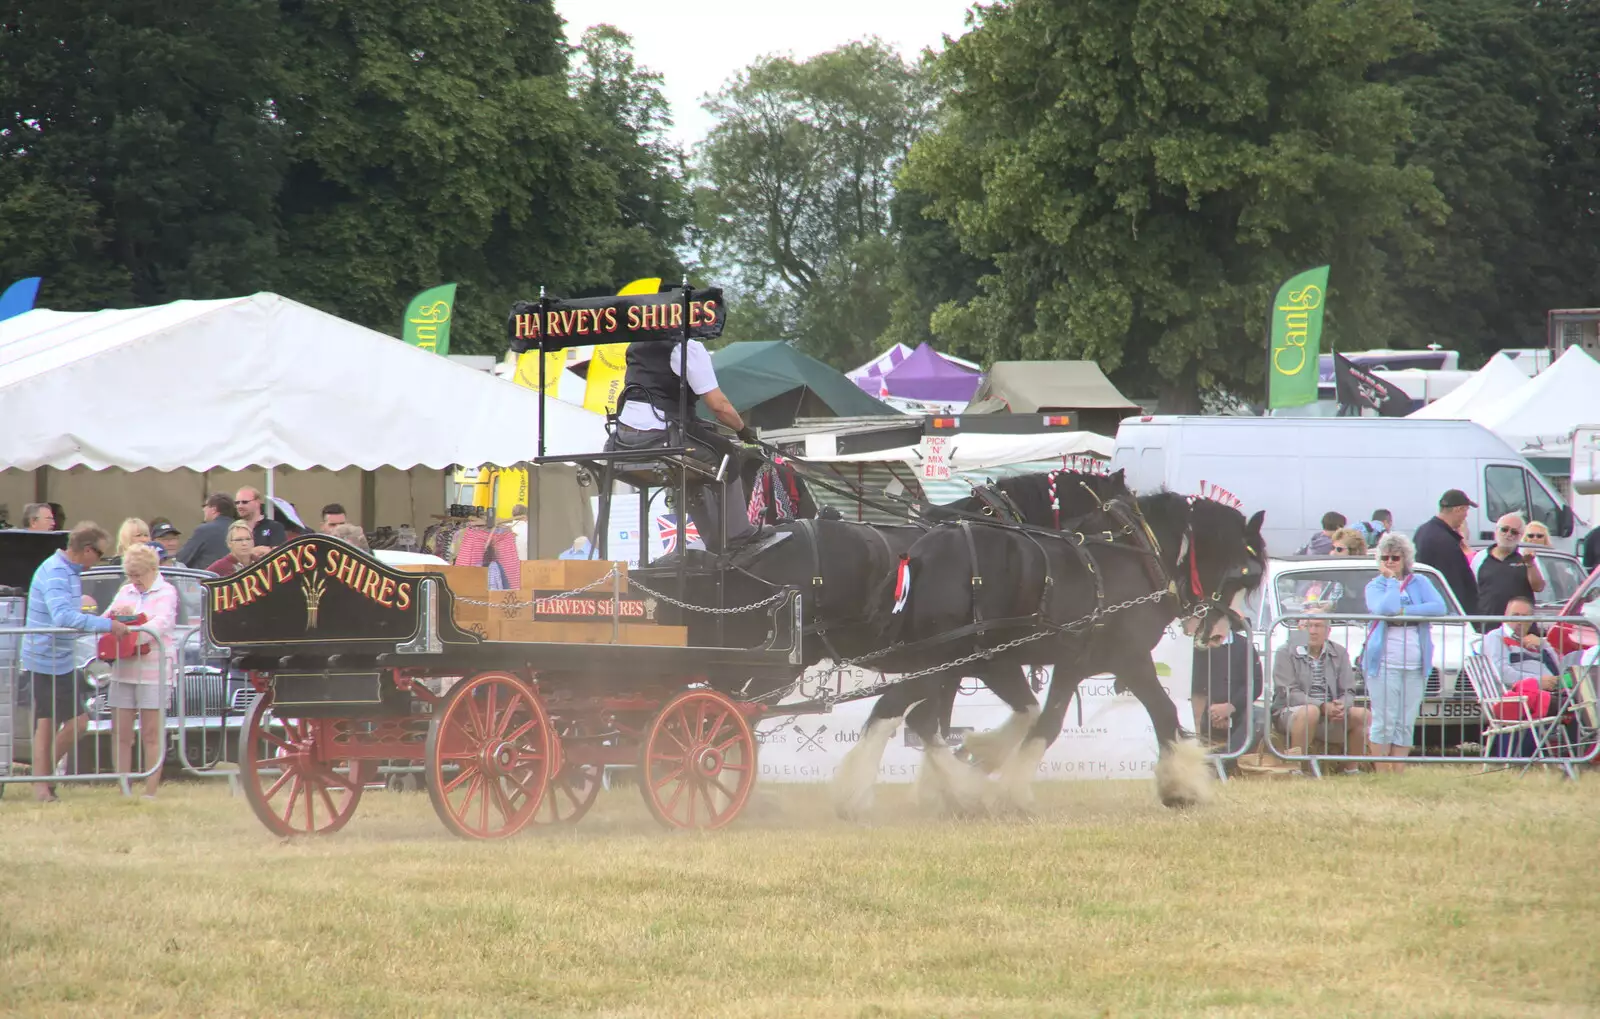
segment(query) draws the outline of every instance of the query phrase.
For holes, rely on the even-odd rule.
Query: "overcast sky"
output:
[[[711,122],[700,106],[701,96],[718,90],[725,80],[763,54],[786,53],[802,59],[873,34],[910,56],[929,46],[940,47],[942,35],[960,36],[969,0],[699,0],[675,6],[655,0],[556,0],[557,11],[566,19],[568,40],[575,43],[585,28],[598,23],[611,23],[632,36],[638,62],[664,76],[664,90],[676,122],[671,137],[690,146],[707,132]]]

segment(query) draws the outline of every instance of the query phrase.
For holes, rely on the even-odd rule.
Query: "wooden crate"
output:
[[[501,640],[501,621],[492,619],[472,622],[461,622],[458,618],[458,625],[465,631],[476,634],[480,639],[488,641],[496,641]]]
[[[590,560],[537,560],[521,562],[520,587],[526,591],[563,592],[580,588],[605,576],[614,566],[621,571],[620,592],[627,593],[627,563]],[[593,590],[610,593],[612,582],[608,581]]]
[[[537,622],[526,620],[499,621],[499,639],[503,641],[526,643],[536,642],[559,643],[612,643],[612,628],[611,623]],[[687,627],[624,624],[617,628],[617,643],[633,645],[687,646]]]

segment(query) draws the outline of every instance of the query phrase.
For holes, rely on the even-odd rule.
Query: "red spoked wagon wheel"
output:
[[[242,782],[247,800],[255,814],[269,830],[282,837],[332,833],[343,827],[354,813],[363,791],[362,763],[335,756],[338,748],[323,740],[322,728],[316,720],[278,717],[272,707],[271,691],[259,695],[248,713],[241,762]]]
[[[747,801],[755,780],[756,744],[750,726],[733,701],[715,690],[695,689],[679,694],[660,711],[646,730],[641,759],[641,789],[647,806],[660,822],[669,827],[711,829],[722,827],[734,819]]]
[[[448,828],[461,837],[487,839],[507,837],[522,829],[533,817],[547,788],[552,760],[551,728],[544,706],[531,686],[508,672],[481,673],[453,686],[431,723],[426,745],[426,772],[429,794],[437,814]]]
[[[591,764],[579,764],[567,759],[564,753],[558,755],[558,769],[552,777],[545,795],[533,817],[533,824],[544,826],[575,823],[587,813],[597,799],[602,786],[602,767]],[[581,737],[586,733],[583,721],[574,719],[555,723],[562,740]]]

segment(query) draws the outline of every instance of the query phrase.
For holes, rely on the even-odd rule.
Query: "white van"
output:
[[[1503,440],[1475,422],[1394,418],[1327,418],[1148,416],[1123,419],[1115,440],[1112,469],[1124,468],[1129,486],[1141,493],[1163,488],[1186,494],[1202,494],[1210,486],[1220,486],[1240,499],[1247,514],[1265,509],[1265,537],[1274,555],[1298,551],[1320,527],[1321,516],[1330,509],[1344,514],[1352,526],[1380,508],[1392,511],[1395,529],[1409,534],[1437,512],[1439,497],[1448,489],[1459,488],[1480,505],[1468,517],[1465,536],[1474,543],[1491,542],[1497,517],[1513,510],[1548,525],[1555,547],[1573,550],[1574,515],[1537,471]]]

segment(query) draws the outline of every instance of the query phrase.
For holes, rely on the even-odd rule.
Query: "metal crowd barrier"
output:
[[[0,794],[8,785],[88,783],[115,780],[125,794],[131,793],[132,783],[148,778],[163,768],[165,755],[140,771],[116,772],[113,717],[106,703],[112,666],[94,659],[99,634],[59,628],[0,627]],[[79,734],[65,754],[52,763],[51,774],[41,774],[36,766],[41,748],[35,746],[36,729],[31,684],[22,683],[21,648],[24,638],[31,634],[75,637],[74,661],[80,663],[73,673],[74,688],[86,693],[82,702],[71,705],[79,710],[69,719],[54,719],[58,726],[51,736],[52,743],[65,720],[79,727]],[[164,687],[171,687],[174,658],[171,644],[154,630],[141,626],[131,628],[154,639],[162,658]],[[29,774],[17,774],[15,754],[23,739],[29,744]],[[142,752],[142,733],[136,731],[130,765]],[[159,711],[163,730],[168,721],[167,698],[163,698]]]
[[[1263,687],[1249,738],[1280,759],[1304,764],[1319,778],[1326,763],[1348,770],[1395,764],[1463,764],[1557,768],[1574,779],[1577,765],[1592,763],[1600,752],[1600,650],[1600,632],[1588,618],[1540,616],[1403,617],[1301,612],[1276,619],[1264,634]],[[1313,674],[1306,626],[1318,622],[1328,625],[1327,643],[1343,648],[1354,678],[1341,722],[1327,708],[1291,714]],[[1370,675],[1363,669],[1363,650],[1377,623],[1402,625],[1429,638],[1429,658],[1409,670],[1376,652]],[[1407,735],[1412,749],[1406,756],[1372,756],[1372,735],[1381,735],[1391,748]],[[1323,655],[1323,683],[1335,691],[1337,659]],[[1530,624],[1538,639],[1526,640],[1506,625]]]

